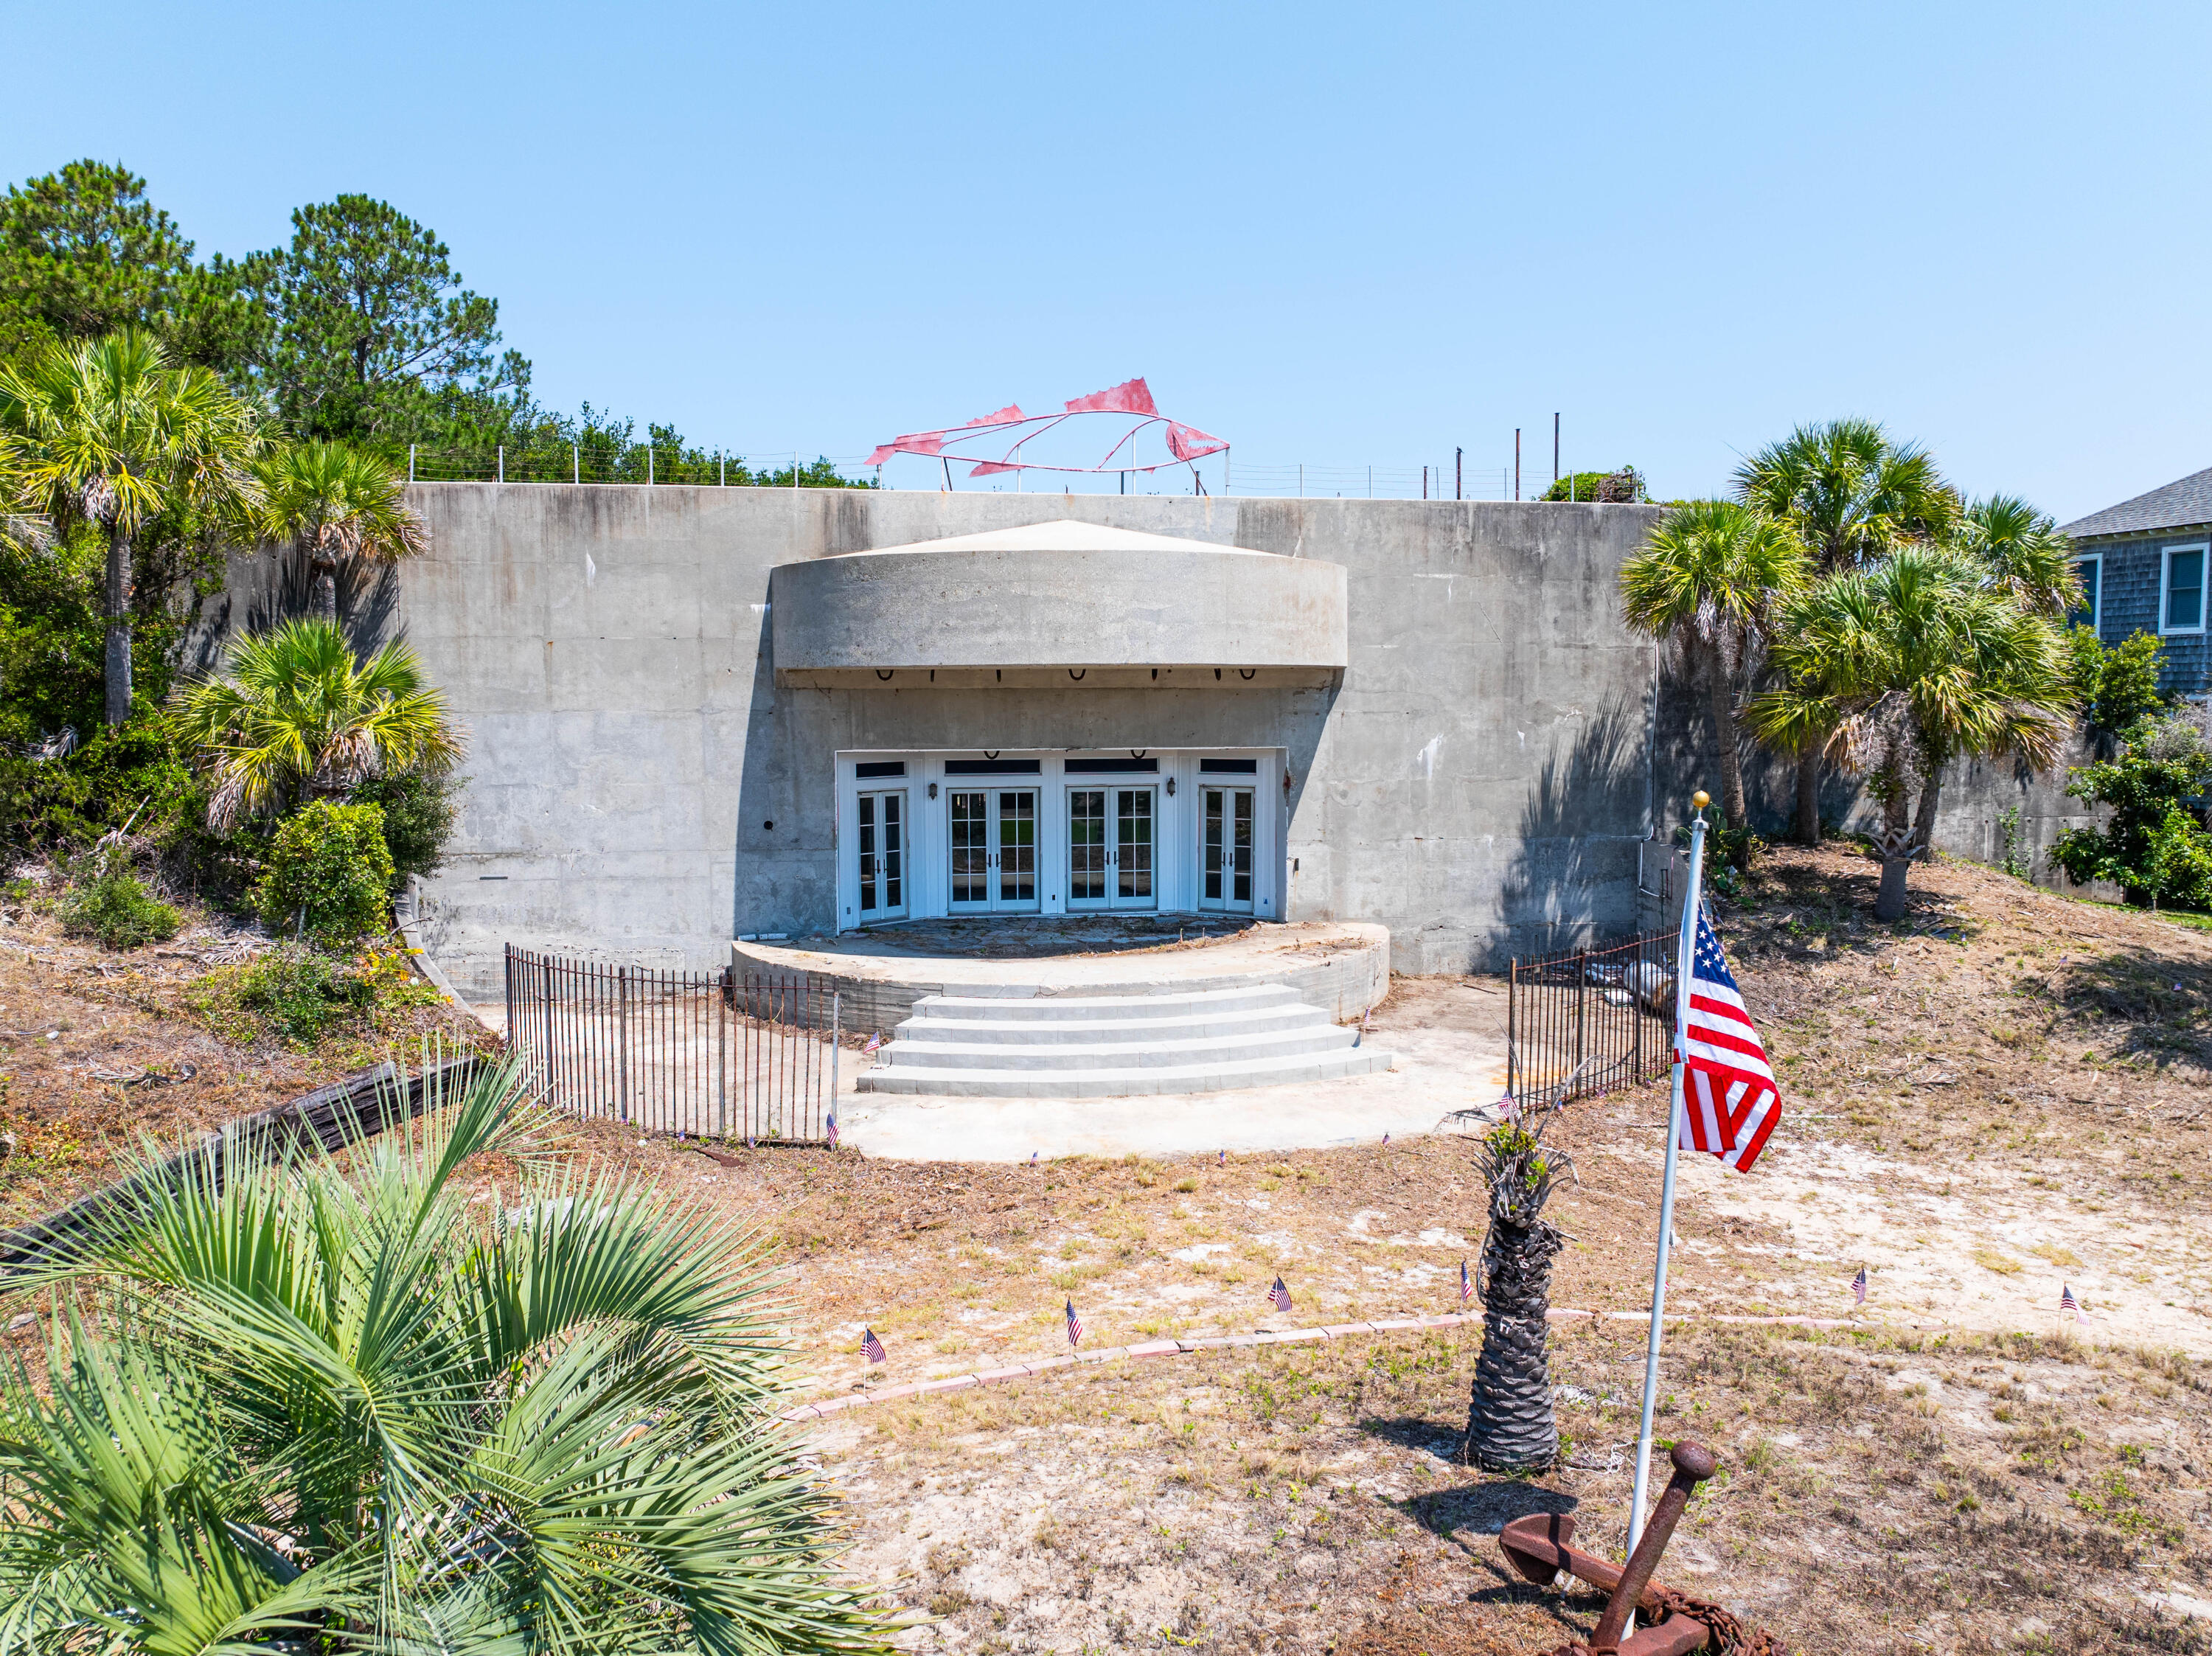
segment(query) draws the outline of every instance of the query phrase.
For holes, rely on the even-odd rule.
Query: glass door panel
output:
[[[1245,913],[1253,913],[1254,789],[1210,787],[1203,789],[1200,907]]]
[[[1103,907],[1107,902],[1109,856],[1106,833],[1107,790],[1085,788],[1071,790],[1068,796],[1069,907],[1076,908]]]
[[[988,908],[990,897],[988,793],[983,791],[953,791],[949,795],[949,831],[951,854],[950,907],[953,912],[974,912]]]
[[[1150,908],[1155,904],[1155,821],[1153,790],[1148,787],[1112,789],[1115,798],[1115,907]]]
[[[996,895],[994,907],[1008,910],[1034,909],[1037,905],[1036,863],[1037,793],[1033,790],[1000,790],[995,822]]]
[[[858,798],[857,842],[860,916],[862,923],[905,918],[907,908],[904,874],[904,790],[860,793]]]

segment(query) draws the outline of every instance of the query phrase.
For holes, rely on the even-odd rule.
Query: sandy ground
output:
[[[1726,1474],[1700,1495],[1662,1574],[1758,1619],[1805,1652],[2212,1651],[2212,1295],[2203,1168],[2212,1064],[2212,936],[2158,919],[2077,904],[1967,866],[1919,870],[1905,925],[1870,925],[1873,864],[1832,850],[1777,854],[1721,932],[1784,1080],[1785,1123],[1752,1175],[1686,1162],[1659,1434],[1712,1442]],[[1104,1366],[844,1412],[812,1430],[810,1453],[848,1495],[854,1575],[888,1588],[921,1651],[1284,1650],[1403,1655],[1541,1650],[1587,1627],[1595,1607],[1506,1580],[1492,1537],[1522,1511],[1572,1511],[1593,1550],[1620,1547],[1644,1351],[1633,1319],[1559,1325],[1552,1351],[1565,1464],[1531,1479],[1486,1477],[1456,1462],[1479,1332],[1395,1337]],[[923,1162],[791,1149],[719,1163],[685,1146],[581,1123],[571,1141],[758,1225],[787,1259],[792,1338],[812,1395],[854,1392],[1061,1350],[1060,1307],[1073,1298],[1097,1345],[1456,1309],[1457,1266],[1480,1247],[1483,1196],[1469,1142],[1438,1134],[1297,1149]],[[1550,1211],[1571,1240],[1555,1270],[1553,1304],[1631,1314],[1648,1302],[1665,1095],[1656,1087],[1571,1108],[1551,1131],[1578,1169]],[[1393,1085],[1433,1088],[1420,1108],[1480,1095],[1501,1010],[1494,986],[1431,979],[1398,986],[1369,1037],[1415,1057]],[[1775,1313],[1844,1320],[1834,1331],[1719,1323]],[[891,1359],[871,1369],[856,1349],[864,1326],[882,1335]],[[1263,1298],[1279,1273],[1296,1298],[1286,1316]],[[2059,1319],[2062,1286],[2085,1301],[2086,1324]],[[1848,1283],[1863,1263],[1872,1289],[1858,1309]],[[42,1085],[83,1086],[60,1064]]]

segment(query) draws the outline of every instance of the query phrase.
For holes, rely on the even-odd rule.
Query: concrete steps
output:
[[[1190,1093],[1333,1078],[1388,1069],[1391,1054],[1367,1045],[1283,985],[1251,985],[1226,989],[1140,996],[922,997],[883,1052],[883,1063],[857,1078],[862,1092],[991,1097],[1100,1097]]]

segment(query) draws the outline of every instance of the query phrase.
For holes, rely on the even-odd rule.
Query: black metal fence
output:
[[[839,1083],[842,999],[837,992],[811,974],[670,971],[547,956],[509,945],[505,952],[506,998],[509,1047],[526,1056],[534,1083],[547,1103],[575,1114],[616,1119],[650,1131],[761,1143],[826,1143]]]
[[[1510,968],[1508,1018],[1508,1091],[1517,1099],[1571,1100],[1591,1097],[1665,1076],[1672,1065],[1677,932],[1651,931],[1617,942],[1512,961]]]

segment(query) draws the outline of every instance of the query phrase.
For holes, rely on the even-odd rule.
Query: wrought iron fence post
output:
[[[1509,958],[1508,1053],[1506,1094],[1508,1098],[1516,1098],[1517,1043],[1516,1016],[1519,994],[1518,958]]]
[[[618,1100],[619,1119],[626,1124],[629,1119],[629,968],[624,965],[617,972],[618,1053]]]
[[[716,1046],[717,1137],[727,1139],[727,1004],[730,998],[731,968],[725,966],[715,985],[714,1008]]]
[[[1577,990],[1575,1010],[1575,1033],[1571,1075],[1579,1071],[1584,1057],[1586,1040],[1585,1034],[1588,979],[1588,950],[1584,948],[1577,953]]]
[[[838,1102],[842,991],[833,990],[830,1085],[828,1112],[834,1116]]]
[[[554,1026],[554,965],[551,957],[544,957],[538,974],[543,1003],[542,1026],[544,1033],[544,1058],[542,1089],[544,1102],[552,1102],[555,1085],[554,1056],[555,1046]]]

